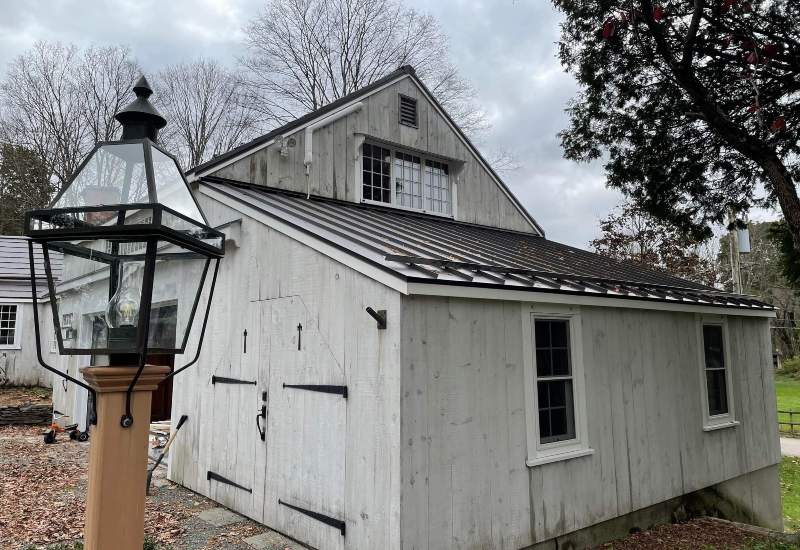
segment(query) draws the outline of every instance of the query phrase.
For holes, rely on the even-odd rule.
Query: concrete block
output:
[[[243,540],[244,542],[256,550],[303,550],[303,547],[297,543],[273,531],[269,531]]]
[[[243,517],[227,509],[220,507],[205,510],[196,514],[198,518],[216,527],[220,527],[243,521]]]

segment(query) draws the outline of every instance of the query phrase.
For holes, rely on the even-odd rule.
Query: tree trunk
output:
[[[792,178],[788,171],[779,158],[773,157],[763,161],[762,165],[769,180],[772,184],[783,214],[789,228],[792,238],[795,250],[800,251],[800,201]]]

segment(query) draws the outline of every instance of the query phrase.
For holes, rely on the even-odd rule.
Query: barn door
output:
[[[263,473],[264,523],[320,550],[333,550],[344,548],[344,520],[346,400],[344,370],[317,329],[314,319],[299,296],[261,302],[259,381],[267,386],[267,428],[264,444]]]

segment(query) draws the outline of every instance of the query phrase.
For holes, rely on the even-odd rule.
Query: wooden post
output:
[[[138,369],[130,367],[88,367],[81,369],[84,379],[97,393],[97,425],[93,426],[91,439],[85,529],[85,550],[142,550],[144,538],[144,522],[145,490],[152,391],[169,372],[169,367],[147,365],[143,370],[131,397],[131,413],[135,422],[128,428],[123,428],[119,422],[125,411],[126,392]]]

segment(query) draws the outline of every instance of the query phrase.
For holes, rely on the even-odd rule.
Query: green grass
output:
[[[780,467],[780,480],[783,504],[784,526],[787,531],[795,531],[800,530],[800,458],[794,457],[783,457]]]
[[[778,374],[775,378],[775,382],[778,410],[795,410],[800,412],[800,380],[784,375]]]

